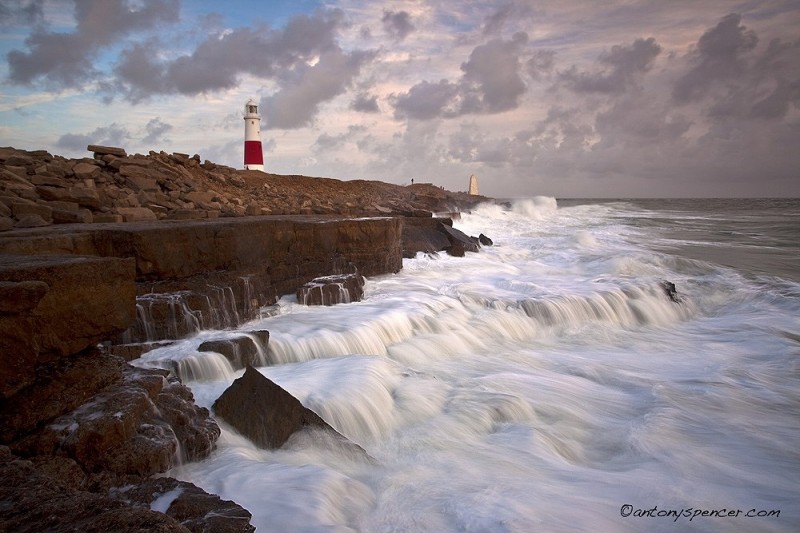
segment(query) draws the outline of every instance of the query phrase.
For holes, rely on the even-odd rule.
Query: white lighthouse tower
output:
[[[260,132],[260,122],[261,118],[258,112],[258,107],[255,101],[251,99],[245,104],[244,120],[245,124],[244,161],[245,170],[253,170],[264,171],[263,153]]]

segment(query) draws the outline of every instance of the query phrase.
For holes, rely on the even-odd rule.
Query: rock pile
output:
[[[65,223],[100,223],[171,219],[199,219],[277,214],[329,214],[363,216],[385,216],[430,217],[432,211],[445,211],[453,207],[474,205],[487,198],[461,193],[452,193],[430,184],[415,184],[407,187],[366,180],[345,181],[301,176],[285,176],[253,171],[238,170],[208,161],[201,162],[199,155],[150,151],[148,155],[128,155],[123,148],[88,145],[93,158],[69,159],[40,150],[24,151],[8,147],[0,148],[0,231]]]

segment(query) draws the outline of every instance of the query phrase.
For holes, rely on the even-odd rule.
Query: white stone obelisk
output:
[[[473,175],[470,176],[468,194],[473,195],[477,195],[479,194],[478,189],[478,181],[477,176]]]

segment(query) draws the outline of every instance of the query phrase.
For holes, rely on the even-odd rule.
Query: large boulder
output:
[[[124,331],[134,322],[136,289],[134,279],[134,259],[69,256],[21,256],[0,254],[0,278],[3,282],[4,309],[0,314],[0,397],[7,397],[34,381],[37,365],[50,362],[79,352]]]
[[[357,445],[349,441],[314,412],[302,405],[300,401],[252,367],[248,367],[243,376],[234,381],[231,385],[216,401],[213,406],[214,413],[261,448],[276,449],[282,446],[297,432],[304,430],[319,430],[365,455],[367,454]]]
[[[468,236],[459,230],[443,224],[442,228],[450,243],[450,247],[445,250],[448,254],[455,256],[463,256],[465,251],[474,252],[478,252],[480,247],[479,241],[477,238]]]
[[[418,252],[433,253],[445,250],[450,245],[450,241],[442,228],[445,224],[441,218],[408,217],[404,219],[404,224],[402,234],[402,249],[403,257],[408,258],[413,258]],[[451,225],[452,221],[447,220]]]
[[[196,406],[190,390],[178,382],[167,382],[165,370],[133,368],[114,356],[99,354],[93,365],[85,365],[87,357],[78,358],[76,364],[81,365],[53,377],[50,384],[38,384],[32,388],[37,396],[26,406],[27,396],[21,393],[12,398],[3,413],[3,421],[13,423],[16,431],[8,437],[4,431],[4,439],[16,453],[25,456],[61,456],[74,460],[85,473],[105,478],[107,483],[121,482],[131,479],[141,479],[165,471],[180,462],[203,459],[212,451],[220,431],[206,408]],[[91,374],[100,364],[110,383],[83,402],[58,417],[51,418],[58,408],[57,398],[68,398],[71,392],[79,398],[97,385],[81,388],[80,375],[88,382],[97,381]],[[27,410],[37,412],[23,417],[16,412]],[[40,398],[49,392],[55,396],[52,400]]]

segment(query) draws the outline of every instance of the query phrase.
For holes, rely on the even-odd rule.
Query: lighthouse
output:
[[[245,169],[252,170],[264,171],[264,167],[262,146],[260,134],[260,122],[261,118],[258,112],[258,107],[255,101],[251,99],[245,105],[244,119],[245,123],[244,158]]]

